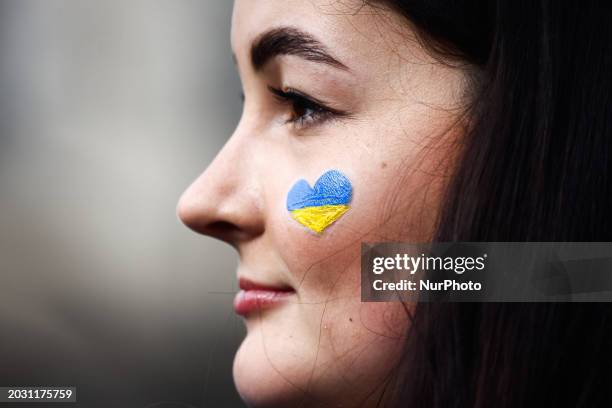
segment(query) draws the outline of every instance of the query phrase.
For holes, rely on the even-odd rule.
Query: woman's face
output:
[[[406,20],[394,12],[362,5],[362,1],[237,0],[234,7],[231,42],[244,93],[244,110],[237,128],[215,160],[183,195],[177,209],[184,223],[195,231],[227,241],[237,249],[241,260],[236,274],[244,289],[236,300],[236,310],[244,316],[248,332],[234,360],[234,378],[241,396],[252,406],[374,406],[401,352],[408,324],[407,312],[401,303],[361,303],[360,298],[360,242],[395,241],[423,242],[430,239],[458,128],[456,124],[465,91],[465,73],[438,62],[422,47]],[[321,175],[332,168],[344,173],[353,187],[349,210],[319,235],[296,221],[287,208],[287,193],[300,178],[313,185]]]

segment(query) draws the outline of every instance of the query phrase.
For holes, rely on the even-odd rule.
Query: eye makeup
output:
[[[320,124],[330,120],[349,117],[351,115],[347,112],[332,108],[325,103],[298,90],[291,88],[287,88],[283,90],[269,86],[268,89],[276,99],[276,100],[290,108],[290,114],[289,118],[285,120],[284,124],[291,124],[299,128],[303,128]]]

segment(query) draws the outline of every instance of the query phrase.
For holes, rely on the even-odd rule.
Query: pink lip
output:
[[[254,311],[272,307],[286,301],[288,297],[295,293],[293,289],[287,286],[279,287],[275,287],[258,284],[244,278],[239,279],[240,290],[235,297],[233,305],[234,309],[237,314],[245,317]]]

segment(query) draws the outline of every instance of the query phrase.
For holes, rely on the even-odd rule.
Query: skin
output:
[[[421,242],[430,240],[457,139],[461,132],[459,113],[466,94],[466,72],[435,59],[419,42],[409,23],[401,16],[383,8],[364,6],[360,2],[237,0],[234,7],[231,40],[245,96],[243,115],[231,138],[212,163],[183,194],[178,205],[178,215],[188,228],[226,241],[236,248],[241,258],[237,274],[262,284],[291,286],[295,292],[286,303],[250,315],[245,319],[247,334],[234,359],[234,379],[240,395],[249,405],[259,407],[368,407],[389,397],[382,391],[400,355],[409,324],[406,304],[360,302],[360,242],[399,241]],[[353,197],[350,210],[319,237],[292,219],[285,206],[287,192],[298,179],[305,178],[311,185],[328,169],[340,169],[353,183]],[[306,60],[296,55],[276,56],[259,72],[251,66],[250,51],[252,42],[264,31],[281,26],[296,27],[318,39],[348,70]],[[293,88],[327,103],[334,109],[349,113],[346,117],[287,124],[296,114],[291,103],[280,103],[266,87]]]

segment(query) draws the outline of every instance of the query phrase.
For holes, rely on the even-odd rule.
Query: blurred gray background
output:
[[[231,380],[232,357],[243,336],[243,325],[232,311],[236,257],[230,247],[187,230],[175,216],[175,206],[182,191],[204,169],[231,134],[241,111],[239,80],[233,66],[229,40],[232,1],[222,0],[0,0],[0,386],[27,385],[77,385],[80,407],[241,407]]]

